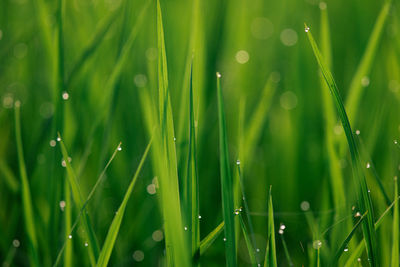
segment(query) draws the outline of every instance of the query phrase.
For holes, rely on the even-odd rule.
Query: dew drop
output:
[[[68,100],[69,99],[69,95],[68,92],[64,91],[62,94],[63,101],[64,100]]]
[[[120,151],[122,150],[122,147],[120,146],[118,146],[117,150]]]
[[[203,217],[200,215],[198,215],[198,218],[201,219]]]
[[[258,248],[257,247],[256,252],[260,252],[260,249]]]
[[[226,238],[225,236],[223,239],[223,240],[225,243],[227,239]]]
[[[237,160],[236,163],[238,165],[240,165],[240,160]]]
[[[138,250],[134,251],[134,252],[132,256],[135,261],[139,262],[143,261],[144,257],[144,255],[143,251],[139,250]]]
[[[187,231],[188,229],[187,225],[186,227],[185,225],[184,230]]]
[[[20,241],[18,239],[14,239],[12,243],[15,248],[18,248],[20,245]]]
[[[324,2],[320,2],[319,5],[320,10],[325,10],[327,8],[327,4]]]
[[[155,184],[151,183],[153,184],[149,184],[146,189],[147,189],[147,192],[151,195],[157,194],[156,193],[156,188]]]
[[[282,235],[283,235],[284,231],[281,229],[279,229],[278,233]]]
[[[369,161],[366,165],[366,168],[369,169],[370,168],[370,164]]]
[[[163,232],[161,230],[157,230],[153,232],[152,235],[152,239],[157,242],[158,242],[162,241],[164,236],[163,237]]]
[[[281,224],[280,227],[281,230],[285,230],[286,228],[287,227],[283,224]]]
[[[314,249],[318,249],[321,248],[322,244],[323,243],[319,240],[315,240],[314,242],[313,240],[313,247]]]
[[[357,129],[355,133],[357,134],[355,135],[360,135],[360,130]]]
[[[356,217],[361,217],[361,213],[359,212],[355,212],[357,213],[353,216]]]
[[[222,75],[218,72],[217,71],[216,76],[219,78],[221,78]]]
[[[64,159],[63,159],[61,163],[62,167],[66,167],[67,165]]]
[[[61,137],[57,137],[57,141],[60,142],[61,141]]]
[[[72,235],[69,235],[68,238],[71,239],[72,239]]]
[[[344,248],[344,252],[348,252],[349,249],[348,248]]]
[[[306,25],[305,30],[306,33],[309,32],[310,28],[307,26]]]
[[[86,247],[88,247],[88,242],[85,242],[84,245]]]
[[[55,147],[56,145],[56,141],[54,140],[50,140],[49,144],[50,144],[51,147]]]
[[[368,76],[363,76],[365,77],[362,77],[361,81],[361,85],[364,87],[366,87],[370,84],[370,80]]]
[[[59,204],[61,211],[64,211],[65,205],[66,207],[66,202],[63,200],[61,200]]]
[[[302,203],[301,201],[300,207],[302,211],[308,211],[310,209],[310,205],[308,201],[303,201]]]
[[[394,140],[394,144],[398,145],[396,144],[398,144],[398,141],[396,140]]]

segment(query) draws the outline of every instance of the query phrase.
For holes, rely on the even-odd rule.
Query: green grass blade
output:
[[[104,38],[111,26],[115,21],[119,13],[120,7],[114,11],[99,23],[99,25],[95,31],[92,38],[87,45],[83,50],[74,64],[66,80],[65,84],[65,88],[69,90],[69,88],[79,72],[80,72],[85,63],[86,63],[95,52],[102,42]]]
[[[391,265],[392,267],[397,266],[399,266],[399,205],[397,200],[394,205],[393,219],[393,223],[392,236],[393,237],[392,242],[392,246]],[[394,190],[395,200],[398,199],[398,186],[397,177],[395,177],[394,182],[395,183]]]
[[[276,250],[275,232],[274,225],[274,215],[272,197],[272,185],[269,190],[268,201],[268,216],[267,243],[265,256],[264,267],[277,267]]]
[[[103,182],[106,177],[105,175],[108,168],[115,157],[118,151],[120,151],[121,147],[121,143],[119,143],[117,147],[114,151],[112,155],[101,173],[98,178],[95,184],[89,194],[87,198],[79,212],[71,228],[70,227],[69,235],[72,235],[80,220],[82,215],[85,211],[85,209],[89,202],[92,198],[95,192],[99,185]],[[53,263],[53,267],[57,266],[60,260],[62,254],[66,249],[66,245],[68,241],[68,239],[66,239],[56,258],[56,260],[54,264]]]
[[[107,266],[119,232],[120,227],[125,211],[126,206],[130,197],[137,180],[140,172],[147,157],[148,152],[151,146],[152,141],[150,140],[149,144],[148,144],[140,162],[136,171],[131,181],[125,194],[122,202],[116,213],[112,222],[109,228],[107,235],[100,253],[98,261],[96,267],[105,267]]]
[[[221,85],[220,79],[221,75],[217,72],[217,83],[218,105],[219,127],[220,158],[221,191],[222,196],[223,216],[225,223],[225,234],[226,240],[225,244],[226,252],[226,260],[227,266],[231,267],[236,266],[236,255],[235,232],[235,226],[233,202],[233,189],[229,163],[229,157],[227,136],[226,129],[225,115]]]
[[[345,249],[348,245],[351,239],[358,228],[365,217],[367,212],[364,214],[363,214],[356,224],[355,224],[353,228],[339,247],[334,256],[334,257],[331,262],[331,266],[337,266],[337,264],[339,260]]]
[[[364,76],[368,76],[376,53],[379,41],[382,35],[386,19],[389,14],[391,3],[391,1],[386,1],[381,10],[376,21],[373,29],[368,41],[368,44],[359,64],[351,82],[346,102],[346,109],[350,117],[350,121],[354,123],[357,117],[358,108],[361,98],[362,91],[363,87],[361,81]]]
[[[361,211],[364,212],[368,211],[366,220],[363,223],[363,233],[366,241],[368,256],[370,260],[371,266],[376,266],[377,262],[376,233],[374,227],[374,222],[372,204],[368,190],[366,180],[361,168],[359,154],[345,109],[336,84],[329,70],[323,60],[316,43],[308,27],[305,25],[307,35],[308,37],[319,66],[332,95],[344,129],[349,147],[352,161],[353,176],[356,182],[357,196]]]
[[[281,239],[283,248],[284,249],[284,253],[287,260],[289,266],[294,266],[294,265],[291,258],[286,242],[284,236],[284,234],[280,234]]]
[[[256,254],[255,249],[253,245],[248,231],[244,222],[241,214],[239,214],[239,219],[241,227],[245,241],[246,245],[247,246],[250,259],[250,264],[254,267],[258,266],[257,265]]]
[[[58,134],[58,139],[60,144],[61,150],[63,157],[63,161],[65,164],[67,171],[67,176],[71,190],[74,202],[80,211],[83,207],[83,198],[80,187],[76,178],[76,176],[69,159],[68,153],[60,134]],[[94,232],[92,225],[91,225],[89,217],[87,213],[83,213],[83,224],[85,232],[85,236],[88,240],[83,240],[83,242],[88,242],[89,249],[88,250],[89,258],[92,265],[95,265],[97,259],[99,254],[99,247]]]
[[[72,207],[71,194],[68,179],[65,179],[64,185],[65,203],[67,203],[64,208],[64,217],[65,233],[70,233],[71,231],[71,220]],[[73,244],[72,240],[68,239],[67,238],[65,246],[64,261],[64,267],[69,267],[73,266],[72,263]]]
[[[202,240],[201,240],[199,249],[200,251],[200,256],[204,254],[217,238],[222,232],[224,228],[224,221],[223,221],[211,232]]]
[[[15,108],[15,128],[16,142],[18,155],[19,171],[20,171],[21,187],[22,202],[24,218],[24,222],[28,239],[29,255],[30,264],[33,266],[39,266],[38,251],[38,244],[36,231],[35,224],[35,218],[32,203],[32,198],[25,164],[23,150],[22,138],[21,133],[20,110],[21,101],[16,101],[14,106]]]
[[[10,190],[14,193],[16,193],[19,191],[20,187],[18,180],[11,169],[9,167],[3,159],[0,159],[0,172],[1,176],[5,182],[5,183]]]

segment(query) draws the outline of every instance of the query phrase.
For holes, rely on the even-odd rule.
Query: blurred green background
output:
[[[335,147],[339,151],[345,134],[339,121],[333,127],[325,127],[323,99],[318,66],[304,32],[304,21],[310,28],[318,43],[321,37],[321,11],[329,13],[330,44],[332,49],[332,72],[344,101],[348,95],[350,84],[368,44],[375,22],[386,1],[329,1],[321,4],[318,0],[253,1],[161,1],[162,6],[170,96],[174,117],[179,176],[184,174],[188,147],[187,125],[189,72],[192,54],[194,64],[195,115],[197,124],[197,163],[198,163],[200,218],[200,231],[202,239],[223,220],[219,168],[218,114],[215,72],[221,72],[226,115],[231,167],[234,178],[241,140],[245,140],[256,109],[263,105],[266,109],[257,123],[260,129],[254,143],[242,161],[246,193],[254,225],[255,238],[262,260],[266,246],[268,190],[271,184],[276,228],[282,223],[286,225],[284,236],[295,267],[314,263],[310,249],[317,232],[321,233],[333,225],[333,230],[321,238],[327,255],[339,245],[333,241],[344,240],[347,231],[336,230],[336,239],[329,235],[337,229],[346,229],[346,223],[354,222],[352,206],[357,206],[347,145],[342,145],[343,152],[338,151],[344,194],[347,197],[343,207],[335,207],[326,136],[328,130],[337,142]],[[14,250],[13,240],[20,240],[10,265],[29,266],[15,135],[14,101],[21,100],[22,139],[42,266],[51,266],[65,240],[63,217],[60,201],[66,200],[64,192],[65,169],[61,165],[61,150],[49,144],[60,130],[84,196],[87,196],[112,153],[121,140],[122,148],[106,172],[106,181],[98,189],[88,207],[95,231],[101,245],[115,213],[150,138],[142,94],[145,89],[157,100],[157,28],[156,28],[156,1],[130,0],[69,0],[70,1],[0,0],[0,261],[9,263],[6,259]],[[349,114],[354,132],[357,129],[366,155],[371,158],[362,162],[371,162],[392,202],[394,193],[393,177],[399,173],[399,149],[393,140],[400,139],[400,59],[399,9],[397,1],[392,2],[368,69],[360,82],[362,88],[357,111]],[[150,157],[145,164],[128,205],[109,266],[162,266],[165,243],[160,231],[164,226],[153,178],[160,175],[153,171]],[[392,219],[385,220],[378,233],[381,266],[389,266],[392,242]],[[221,235],[200,259],[203,266],[221,266],[225,264],[224,243]],[[372,197],[376,219],[388,207],[371,170],[366,168],[366,176]],[[102,37],[95,40],[96,47],[75,73],[70,74],[86,47],[103,26],[110,22]],[[74,238],[73,261],[76,267],[89,264],[84,245]],[[238,242],[238,266],[247,266],[250,259],[242,236]],[[277,238],[278,266],[288,266],[280,238]],[[113,77],[120,54],[127,52],[120,73]],[[262,103],[264,88],[270,79],[270,96]],[[59,8],[62,1],[62,38],[59,37]],[[306,213],[311,211],[315,224],[307,222]],[[127,47],[132,31],[137,31],[136,37]],[[306,212],[299,204],[310,205]],[[361,232],[356,233],[356,239],[361,240]],[[361,260],[367,266],[366,255]]]

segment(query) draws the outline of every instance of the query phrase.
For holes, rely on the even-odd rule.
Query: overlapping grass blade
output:
[[[349,114],[350,122],[354,123],[357,117],[358,109],[361,97],[362,89],[363,87],[361,82],[363,77],[369,75],[372,66],[373,60],[377,51],[378,44],[383,32],[384,28],[385,22],[389,14],[391,4],[391,0],[385,2],[378,16],[371,34],[369,38],[367,46],[351,82],[345,106],[348,114]]]
[[[222,221],[219,225],[202,240],[201,240],[199,248],[200,252],[200,256],[204,254],[207,250],[213,243],[224,229],[224,221]]]
[[[74,202],[79,211],[83,208],[83,196],[74,171],[71,165],[67,150],[62,139],[60,134],[58,134],[58,138],[60,145],[61,150],[63,157],[63,162],[67,170],[67,176],[71,190]],[[83,240],[83,242],[88,242],[89,249],[88,250],[89,258],[92,266],[95,266],[99,253],[99,248],[92,225],[91,225],[89,217],[87,213],[83,213],[83,226],[85,231],[84,236],[88,240]]]
[[[366,241],[368,256],[370,260],[371,266],[376,266],[377,262],[376,233],[374,227],[374,221],[372,205],[365,177],[361,168],[359,154],[345,109],[336,84],[321,55],[309,28],[305,25],[306,32],[313,50],[315,56],[324,78],[329,88],[333,98],[345,132],[350,151],[352,162],[353,177],[354,177],[356,184],[357,196],[360,208],[362,213],[368,211],[366,220],[363,223],[363,233]]]
[[[240,224],[245,241],[248,250],[250,262],[251,266],[256,267],[257,265],[256,252],[254,246],[253,246],[251,238],[248,231],[241,214],[239,214],[239,218]]]
[[[268,209],[268,214],[267,243],[265,256],[264,267],[277,267],[276,250],[275,232],[274,225],[274,215],[272,197],[272,185],[269,190],[267,205]]]
[[[345,239],[339,247],[336,252],[330,264],[332,266],[337,266],[337,264],[346,247],[347,247],[351,239],[361,223],[365,217],[368,211],[367,212],[363,214],[354,226],[350,233],[349,233]]]
[[[115,215],[113,220],[110,226],[105,240],[102,248],[100,252],[99,258],[96,267],[105,267],[107,266],[119,232],[120,227],[125,211],[126,206],[130,197],[137,180],[140,172],[145,161],[149,150],[151,145],[151,140],[146,148],[141,160],[133,177],[124,196],[123,200]]]
[[[14,105],[15,110],[15,127],[16,143],[18,156],[18,160],[21,183],[21,190],[24,221],[25,226],[27,235],[29,251],[29,260],[31,266],[39,266],[38,251],[38,244],[36,231],[35,224],[35,218],[32,203],[32,198],[25,164],[21,132],[20,111],[20,101],[16,101]]]
[[[391,262],[391,266],[399,266],[399,205],[397,200],[394,205],[392,233],[392,249]],[[398,184],[397,177],[395,177],[394,182],[395,183],[394,188],[394,192],[395,200],[398,199]]]
[[[219,128],[220,158],[221,191],[223,211],[223,216],[225,223],[225,234],[226,240],[225,244],[226,252],[226,260],[227,266],[231,267],[236,266],[236,251],[235,230],[235,226],[233,202],[233,191],[232,180],[230,171],[229,158],[227,135],[226,130],[225,113],[224,109],[223,98],[220,79],[221,77],[220,73],[217,73],[217,83],[218,105]]]

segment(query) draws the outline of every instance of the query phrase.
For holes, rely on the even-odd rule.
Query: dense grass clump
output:
[[[2,266],[230,266],[399,266],[399,206],[398,177],[400,169],[400,32],[398,2],[389,0],[370,2],[272,1],[94,0],[67,1],[63,0],[2,0],[0,4],[0,259]]]

